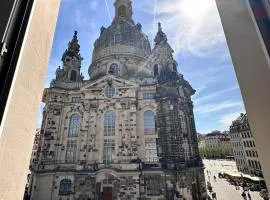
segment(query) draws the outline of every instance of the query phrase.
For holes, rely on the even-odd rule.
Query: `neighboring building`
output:
[[[242,114],[241,112],[241,114],[237,119],[233,121],[231,126],[230,127],[230,135],[233,151],[233,152],[238,170],[244,173],[256,176],[260,176],[261,177],[263,176],[260,162],[259,160],[257,151],[254,140],[248,121],[247,114]]]
[[[173,57],[173,51],[167,41],[166,35],[159,26],[154,49],[151,49],[147,36],[142,32],[141,24],[135,24],[132,18],[132,5],[130,0],[118,0],[114,3],[116,12],[114,20],[108,28],[101,27],[99,38],[95,41],[92,62],[89,68],[90,80],[84,80],[80,71],[82,58],[79,52],[80,48],[76,31],[62,58],[63,66],[56,69],[56,77],[51,83],[50,88],[45,89],[43,99],[46,104],[43,115],[42,131],[44,129],[44,139],[42,143],[42,153],[37,166],[32,169],[33,175],[32,200],[60,199],[64,200],[91,199],[117,199],[121,200],[134,199],[186,199],[201,200],[206,198],[205,182],[202,162],[200,158],[191,97],[196,92],[177,70],[177,64]]]
[[[205,135],[205,157],[210,158],[225,158],[232,155],[232,149],[230,141],[230,137],[228,133],[226,131],[222,133],[219,131],[214,131],[210,133]]]

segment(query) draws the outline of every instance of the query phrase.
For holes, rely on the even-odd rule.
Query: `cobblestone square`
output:
[[[203,160],[203,162],[205,166],[205,175],[206,181],[209,181],[209,176],[210,178],[210,182],[213,187],[213,191],[216,192],[217,198],[219,200],[243,200],[243,198],[241,195],[243,191],[243,190],[240,186],[240,190],[236,190],[235,186],[228,184],[230,183],[225,180],[227,179],[219,179],[218,176],[218,172],[222,170],[233,169],[233,170],[237,170],[236,165],[234,161],[218,160]],[[262,197],[260,197],[259,192],[250,192],[252,200],[262,200]],[[211,172],[211,175],[207,175],[207,170]],[[216,182],[214,180],[214,176],[216,176],[217,177]]]

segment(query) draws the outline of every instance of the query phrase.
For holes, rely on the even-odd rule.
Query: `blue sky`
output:
[[[194,105],[194,111],[197,131],[201,133],[207,133],[213,130],[227,130],[230,124],[240,113],[245,111],[240,91],[232,64],[218,12],[214,0],[133,0],[133,20],[142,24],[144,33],[148,35],[150,42],[152,43],[157,30],[157,23],[162,22],[163,31],[167,34],[169,42],[175,51],[174,56],[178,63],[178,69],[190,83],[197,92],[193,97]],[[82,72],[86,79],[89,79],[87,71],[91,62],[93,46],[94,42],[99,35],[101,26],[108,27],[114,16],[114,0],[62,0],[48,70],[45,87],[48,87],[50,82],[54,78],[56,69],[61,63],[61,57],[73,35],[74,30],[78,30],[78,36],[81,47],[81,54],[84,59],[82,66]],[[38,125],[40,126],[41,113]]]

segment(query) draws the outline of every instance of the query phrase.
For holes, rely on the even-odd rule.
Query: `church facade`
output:
[[[193,111],[193,104],[191,98],[195,91],[177,70],[177,63],[173,57],[173,51],[168,42],[166,35],[159,24],[154,46],[152,50],[147,37],[142,31],[141,23],[135,24],[132,18],[132,0],[115,0],[115,17],[111,25],[107,28],[101,27],[99,38],[95,41],[91,64],[89,68],[90,80],[85,80],[80,71],[82,60],[77,32],[74,35],[62,57],[62,66],[56,70],[56,76],[49,87],[44,90],[43,101],[46,105],[43,113],[42,130],[43,136],[41,154],[37,163],[31,167],[32,174],[31,195],[31,200],[126,200],[141,199],[165,200],[180,199],[201,200],[206,199],[205,181],[202,161],[199,154]]]

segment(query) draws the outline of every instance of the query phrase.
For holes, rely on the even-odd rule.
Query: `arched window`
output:
[[[70,118],[69,128],[68,137],[73,137],[77,136],[80,129],[80,116],[77,114],[73,114]]]
[[[149,110],[150,111],[145,111],[144,114],[144,134],[147,135],[154,134],[155,132],[155,117],[154,112],[153,112]]]
[[[126,17],[127,13],[126,15],[126,7],[124,5],[120,5],[122,6],[119,6],[118,11],[118,16],[122,17]]]
[[[103,156],[103,163],[106,164],[111,164],[115,156],[115,127],[116,117],[114,112],[112,111],[107,111],[104,116],[104,137]]]
[[[77,79],[77,72],[74,70],[71,71],[70,80],[72,81],[76,81]]]
[[[158,69],[158,65],[156,63],[154,66],[154,77],[158,76],[159,70]]]
[[[119,75],[118,74],[119,69],[117,64],[116,63],[112,63],[114,64],[111,64],[109,70],[109,74],[115,75]]]
[[[59,190],[59,195],[68,195],[72,193],[72,181],[68,179],[63,179],[62,181],[61,179]]]
[[[176,63],[173,63],[173,71],[177,72],[177,67]]]

